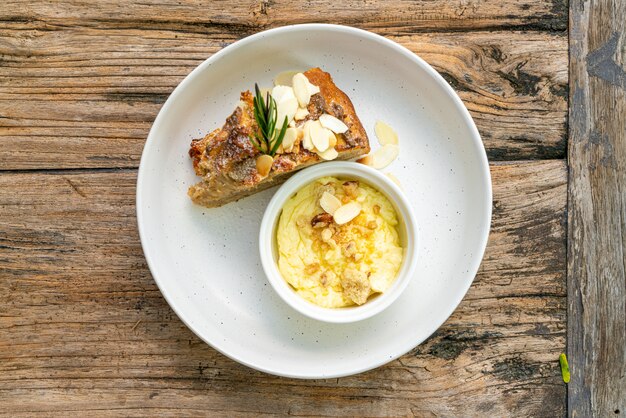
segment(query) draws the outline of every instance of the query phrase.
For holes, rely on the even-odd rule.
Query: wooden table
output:
[[[54,2],[5,0],[0,6],[0,411],[5,416],[129,415],[156,416],[292,414],[301,415],[536,416],[616,417],[626,415],[626,262],[626,72],[626,2],[617,0],[530,0],[260,1],[202,2],[163,0],[150,2],[58,0]],[[154,117],[175,86],[201,61],[235,40],[270,27],[318,21],[351,25],[379,33],[411,49],[436,68],[460,94],[478,126],[491,163],[494,192],[492,230],[484,261],[471,289],[452,317],[426,342],[394,362],[361,375],[333,380],[304,381],[274,377],[237,364],[205,345],[182,324],[164,300],[149,273],[138,238],[135,215],[135,185],[140,153]],[[567,351],[573,375],[568,387],[561,378],[558,356]]]

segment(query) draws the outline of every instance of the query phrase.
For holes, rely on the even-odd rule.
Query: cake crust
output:
[[[188,194],[194,203],[207,207],[218,207],[281,183],[301,169],[323,161],[316,153],[304,149],[298,140],[290,152],[286,152],[276,155],[271,170],[267,176],[261,176],[256,169],[256,158],[261,154],[251,143],[249,137],[258,129],[253,112],[253,95],[249,91],[241,92],[241,103],[227,119],[223,127],[213,131],[202,138],[192,140],[189,153],[196,174],[203,179],[189,188]],[[335,148],[338,153],[337,160],[349,160],[366,154],[370,151],[369,140],[348,96],[336,86],[330,75],[319,68],[313,68],[303,73],[311,83],[319,87],[320,92],[311,96],[307,109],[309,113],[305,118],[296,122],[296,127],[301,126],[309,120],[316,120],[324,113],[334,116],[345,123],[349,128],[345,133],[336,135],[337,141]]]

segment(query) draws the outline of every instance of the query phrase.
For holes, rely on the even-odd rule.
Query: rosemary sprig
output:
[[[278,149],[284,138],[287,127],[287,117],[286,115],[280,131],[276,132],[277,114],[277,108],[276,101],[268,91],[265,100],[262,95],[257,83],[255,83],[254,112],[255,119],[259,128],[257,132],[249,138],[254,147],[262,153],[273,157]]]

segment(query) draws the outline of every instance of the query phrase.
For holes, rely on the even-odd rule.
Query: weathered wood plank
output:
[[[200,62],[236,38],[227,34],[219,36],[167,31],[109,30],[98,28],[62,28],[58,30],[32,32],[0,31],[2,63],[0,67],[0,169],[136,167],[150,126],[162,104],[176,85]],[[565,36],[542,33],[508,32],[480,32],[476,33],[441,33],[391,37],[426,59],[455,87],[472,114],[483,137],[490,159],[495,160],[550,158],[564,158],[566,143],[567,86],[567,40]]]
[[[563,416],[565,409],[565,387],[561,380],[557,359],[565,344],[565,239],[566,167],[564,161],[537,161],[492,165],[495,204],[493,227],[484,263],[467,297],[446,324],[429,340],[400,359],[369,373],[340,379],[305,381],[273,377],[234,363],[199,341],[176,317],[161,296],[146,267],[137,234],[134,207],[136,170],[119,170],[0,173],[0,301],[0,386],[0,406],[13,417],[39,412],[53,417],[71,411],[78,413],[192,416],[208,411],[229,416],[267,414],[322,415],[517,416]]]
[[[532,0],[467,0],[456,2],[437,0],[417,3],[409,0],[383,1],[352,0],[339,2],[330,0],[298,1],[239,0],[229,1],[159,0],[147,3],[128,0],[117,0],[113,2],[63,0],[52,3],[40,1],[30,2],[19,0],[4,2],[5,7],[0,12],[0,22],[17,27],[31,28],[65,26],[88,26],[105,28],[162,29],[210,34],[217,32],[228,32],[241,36],[250,34],[262,29],[290,24],[323,22],[357,26],[385,33],[408,33],[420,30],[438,31],[447,29],[464,30],[503,28],[515,28],[532,30],[563,31],[567,30],[567,0],[536,1]]]
[[[572,0],[570,6],[570,67],[572,96],[570,103],[569,184],[568,253],[568,354],[572,377],[569,386],[569,412],[572,417],[603,416],[623,416],[626,412],[626,102],[626,1]]]

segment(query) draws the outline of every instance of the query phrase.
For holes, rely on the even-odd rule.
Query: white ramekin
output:
[[[260,255],[263,268],[273,288],[284,301],[294,309],[310,318],[333,323],[345,323],[359,321],[370,317],[382,311],[393,303],[405,289],[415,274],[417,263],[417,227],[414,215],[402,190],[384,174],[363,164],[352,162],[326,162],[303,170],[296,174],[280,187],[267,206],[261,225],[259,240]],[[276,229],[282,209],[287,200],[303,187],[317,179],[326,176],[332,176],[360,180],[370,185],[384,194],[394,206],[399,218],[399,232],[404,251],[403,262],[394,284],[385,292],[377,296],[360,306],[341,308],[323,308],[303,299],[283,278],[277,266],[278,256],[276,238]]]

